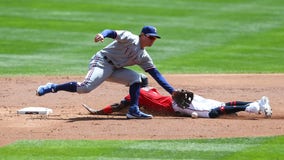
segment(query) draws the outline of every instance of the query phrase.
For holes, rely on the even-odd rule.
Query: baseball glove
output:
[[[183,109],[188,107],[191,103],[193,99],[194,95],[194,93],[190,91],[182,89],[180,89],[175,91],[174,91],[172,95],[172,99],[176,102],[179,107],[183,108]]]

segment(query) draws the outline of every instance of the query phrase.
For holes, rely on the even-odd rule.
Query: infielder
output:
[[[208,99],[196,94],[194,94],[193,98],[190,103],[186,107],[177,105],[177,103],[173,100],[172,96],[164,96],[160,94],[156,88],[150,87],[144,87],[140,89],[139,106],[145,108],[145,110],[154,112],[155,113],[161,113],[169,115],[192,116],[193,112],[197,113],[198,117],[205,118],[216,118],[221,115],[234,113],[244,111],[251,113],[256,113],[258,114],[263,113],[267,117],[272,117],[272,112],[271,108],[269,104],[269,99],[264,96],[259,100],[252,102],[234,101],[226,103],[211,99]],[[84,106],[90,113],[95,114],[101,115],[110,114],[113,112],[117,112],[126,107],[127,107],[130,101],[130,95],[127,95],[121,102],[119,105],[118,103],[111,105],[107,106],[102,109],[97,111],[85,105]]]
[[[62,91],[82,93],[88,93],[96,88],[105,81],[110,81],[130,86],[129,89],[129,94],[131,98],[129,111],[126,116],[130,119],[137,118],[152,118],[152,115],[141,112],[138,106],[139,93],[141,80],[140,74],[123,67],[137,65],[150,74],[168,93],[172,94],[175,90],[160,73],[156,68],[150,56],[145,49],[146,47],[150,47],[154,44],[155,40],[160,38],[155,27],[151,26],[144,26],[139,36],[125,30],[111,30],[107,29],[96,35],[93,42],[103,42],[106,37],[114,39],[114,41],[98,52],[90,59],[89,70],[83,82],[71,82],[60,84],[47,83],[46,85],[39,86],[36,93],[39,97],[49,92],[55,93],[62,90]]]

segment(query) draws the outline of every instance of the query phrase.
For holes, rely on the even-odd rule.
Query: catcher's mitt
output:
[[[179,107],[183,108],[183,109],[188,107],[191,103],[193,99],[194,95],[194,93],[193,92],[182,89],[180,89],[175,91],[174,91],[172,95],[172,99],[176,102]]]

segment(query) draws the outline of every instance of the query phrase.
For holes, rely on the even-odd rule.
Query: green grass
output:
[[[11,1],[1,0],[0,13],[0,75],[45,74],[53,75],[72,74],[86,74],[89,58],[112,40],[108,40],[104,43],[93,44],[94,35],[106,28],[115,29],[126,29],[138,35],[143,25],[155,25],[163,39],[156,41],[154,47],[147,48],[160,72],[169,73],[284,73],[283,55],[284,47],[284,18],[284,1],[280,0],[193,0],[189,1],[185,0],[159,0],[155,1],[149,0],[140,1],[136,0],[107,0],[101,1],[87,0],[83,1],[75,0],[15,0]],[[138,67],[130,67],[138,71]]]
[[[66,140],[62,141],[56,140],[44,140],[20,141],[0,148],[0,160],[4,159],[6,160],[19,159],[23,160],[26,159],[30,160],[35,159],[48,160],[46,159],[58,160],[56,159],[65,160],[80,159],[84,160],[91,159],[141,159],[197,159],[201,160],[208,159],[229,160],[234,159],[242,160],[263,159],[271,159],[275,160],[283,158],[284,154],[284,136],[278,136],[274,137],[244,138],[207,139],[170,140],[160,140],[152,141],[146,140],[140,141],[100,140],[76,140],[70,141]]]
[[[138,35],[143,25],[155,25],[163,39],[156,41],[154,46],[148,49],[158,69],[165,73],[284,73],[284,27],[284,0],[276,0],[167,0],[106,0],[102,1],[88,0],[0,0],[0,75],[64,75],[86,74],[89,58],[112,40],[107,40],[103,43],[93,44],[94,35],[106,28],[119,30],[126,29]],[[143,159],[216,159],[220,160],[231,159],[280,159],[284,157],[284,136],[275,137],[190,140],[122,141],[72,141],[48,140],[20,141],[0,148],[0,160],[19,159],[50,159],[54,160],[61,159]],[[142,70],[137,67],[130,67],[136,70]]]

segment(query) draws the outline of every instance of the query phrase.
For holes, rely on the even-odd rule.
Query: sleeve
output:
[[[161,85],[168,93],[172,94],[175,89],[171,86],[161,74],[156,68],[152,68],[145,71],[147,72]]]
[[[115,39],[117,36],[117,35],[116,31],[107,29],[106,29],[100,33],[104,36],[104,39],[106,37]]]
[[[191,110],[187,108],[188,109],[182,109],[181,107],[177,107],[179,106],[173,101],[172,103],[172,107],[175,112],[176,113],[183,116],[191,116],[192,111]]]
[[[143,70],[147,72],[147,70],[149,70],[153,68],[156,68],[151,57],[149,55],[146,50],[141,51],[144,53],[140,55],[142,56],[140,56],[141,58],[140,62],[138,64]]]
[[[128,43],[132,44],[136,39],[136,36],[129,31],[125,30],[117,30],[115,31],[116,33],[115,41],[116,40],[119,42],[124,43]]]

